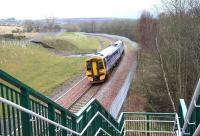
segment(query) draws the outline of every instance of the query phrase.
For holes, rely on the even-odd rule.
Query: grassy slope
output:
[[[45,37],[43,41],[43,42],[52,47],[58,50],[66,51],[71,52],[96,52],[99,48],[100,44],[100,40],[102,44],[106,46],[106,45],[110,44],[110,41],[108,39],[101,37],[90,36],[79,33],[73,32],[67,32],[63,34],[56,37]]]
[[[21,44],[14,42],[4,42],[0,41],[0,69],[2,69],[10,73],[22,81],[26,83],[32,87],[37,89],[40,90],[47,95],[51,94],[52,89],[60,85],[64,81],[69,79],[82,72],[83,65],[85,57],[64,57],[58,56],[39,46],[33,45],[25,46]]]

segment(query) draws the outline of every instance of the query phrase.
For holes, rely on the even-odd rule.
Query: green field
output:
[[[83,57],[66,57],[58,56],[44,48],[35,44],[27,45],[24,44],[19,42],[9,41],[2,41],[1,39],[0,44],[0,68],[13,75],[30,86],[34,88],[43,91],[41,92],[47,95],[51,94],[52,90],[57,87],[65,81],[70,79],[79,74],[83,72],[83,67],[85,58]]]
[[[50,36],[44,37],[42,42],[46,44],[51,47],[56,48],[54,49],[63,51],[72,52],[81,52],[79,53],[88,52],[96,52],[96,51],[106,47],[106,46],[110,44],[110,41],[107,39],[102,37],[98,37],[86,35],[81,33],[73,32],[66,32],[63,34],[55,37]]]

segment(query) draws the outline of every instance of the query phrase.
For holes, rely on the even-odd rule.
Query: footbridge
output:
[[[96,99],[92,99],[76,113],[73,113],[47,97],[41,94],[36,90],[28,86],[0,69],[0,136],[72,136],[113,136],[184,136],[182,135],[191,136],[200,136],[200,79],[198,82],[188,109],[183,99],[180,99],[179,108],[178,113],[159,113],[137,112],[123,112],[119,115],[115,117],[109,113],[114,112],[115,107],[112,111],[108,112]]]

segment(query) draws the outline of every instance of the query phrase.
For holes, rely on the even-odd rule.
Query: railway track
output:
[[[78,112],[81,108],[89,102],[95,95],[100,88],[102,86],[99,84],[93,84],[95,85],[91,85],[91,87],[82,95],[75,101],[74,102],[69,108],[70,111],[74,113]]]
[[[86,93],[88,89],[90,89],[92,85],[87,79],[88,78],[85,78],[83,79],[78,83],[73,86],[73,87],[66,91],[65,92],[65,93],[55,100],[58,103],[66,108],[68,108],[78,100],[76,99],[80,99],[80,97]]]
[[[68,108],[71,112],[75,113],[79,111],[83,106],[93,98],[102,85],[103,84],[93,84],[89,82],[85,76],[83,79],[82,79],[72,87],[66,91],[56,99],[53,101],[55,101],[60,104],[66,108]]]
[[[120,87],[120,86],[124,81],[125,76],[126,78],[126,72],[127,72],[129,68],[128,68],[124,70],[124,68],[127,64],[123,56],[124,63],[122,60],[121,60],[118,65],[121,65],[121,69],[120,67],[120,66],[115,67],[109,75],[104,83],[98,84],[93,84],[85,77],[74,85],[73,87],[68,90],[67,90],[55,100],[53,101],[55,101],[64,107],[70,110],[71,112],[76,113],[83,107],[93,98],[95,98],[99,100],[102,104],[109,109],[109,107],[112,103],[112,101],[115,97],[118,92],[117,92]],[[115,75],[116,71],[120,71],[116,74],[118,75],[114,80],[111,76]],[[126,49],[125,54],[127,53],[127,49],[125,48]],[[113,81],[110,81],[111,78]],[[105,96],[109,96],[109,98],[107,97]],[[116,69],[120,69],[121,70],[118,70]],[[126,57],[127,58],[130,56]]]
[[[105,83],[109,81],[110,76],[111,76],[116,73],[116,68],[114,68],[111,73],[104,83],[103,83],[94,84],[90,83],[90,81],[85,77],[78,82],[72,87],[64,93],[61,95],[56,99],[54,101],[58,102],[60,104],[71,111],[71,112],[75,113],[77,112],[84,106],[93,98],[94,98],[98,91],[99,90],[103,87],[104,84]]]

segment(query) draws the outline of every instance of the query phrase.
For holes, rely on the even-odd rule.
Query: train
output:
[[[93,83],[97,83],[104,82],[106,78],[111,72],[114,67],[118,64],[124,53],[124,45],[123,41],[119,40],[117,40],[117,41],[111,44],[106,48],[87,59],[85,64],[86,70],[86,75],[89,81]]]

